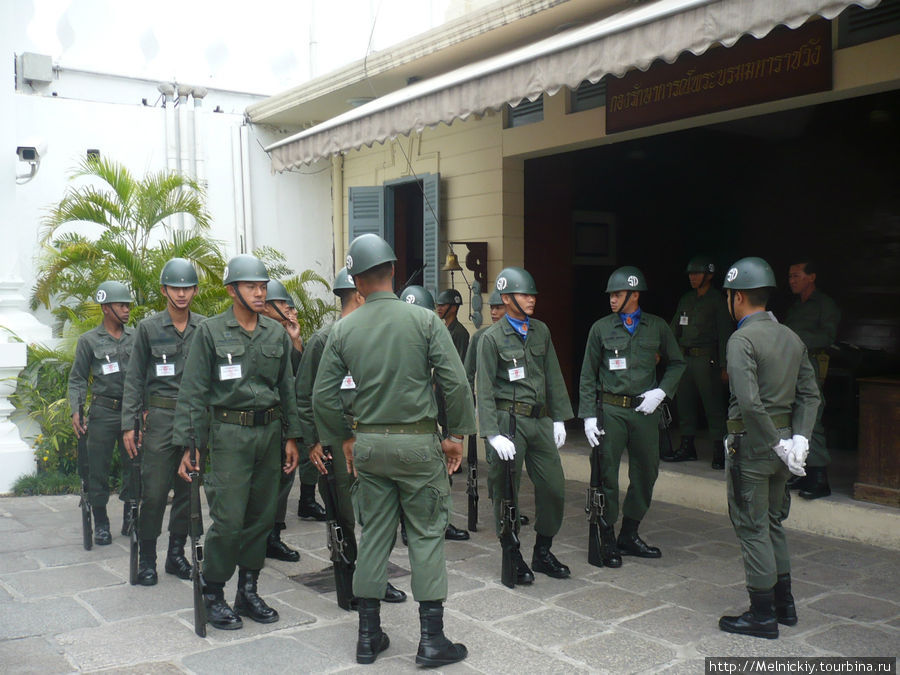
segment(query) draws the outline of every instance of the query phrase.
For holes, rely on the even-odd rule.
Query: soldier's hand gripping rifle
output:
[[[139,502],[142,490],[141,481],[141,426],[142,416],[139,411],[135,416],[134,427],[134,442],[137,453],[131,464],[130,479],[132,493],[127,505],[130,516],[128,531],[130,542],[130,563],[129,580],[131,585],[138,585],[139,553],[138,523],[139,513]]]
[[[517,561],[519,556],[520,544],[518,536],[520,528],[515,490],[515,458],[508,460],[503,460],[504,467],[503,498],[501,502],[501,509],[500,539],[502,550],[501,582],[509,588],[514,588],[517,578]],[[508,438],[514,442],[516,432],[515,403],[510,411],[509,434]]]
[[[477,531],[476,527],[478,518],[478,502],[479,500],[477,478],[477,440],[475,434],[469,436],[468,440],[467,461],[467,482],[466,491],[468,498],[468,509],[467,513],[468,519],[468,530],[472,532]]]
[[[345,551],[345,541],[342,526],[337,522],[338,504],[338,494],[333,465],[333,458],[330,446],[323,446],[323,465],[327,473],[324,477],[324,481],[319,483],[326,489],[320,491],[323,498],[326,513],[327,545],[333,565],[336,593],[338,605],[345,610],[350,610],[353,597],[352,586],[352,579],[355,566],[354,562],[349,560]]]
[[[190,532],[192,556],[191,576],[193,588],[194,620],[195,633],[200,637],[206,638],[206,626],[207,620],[205,603],[203,597],[203,586],[200,568],[203,558],[203,548],[200,538],[203,530],[201,515],[200,492],[200,473],[198,469],[196,439],[192,424],[189,429],[189,436],[190,446],[189,450],[191,470],[188,474],[191,480],[190,485]]]
[[[592,449],[590,459],[591,472],[590,485],[587,491],[585,508],[589,521],[588,561],[592,566],[603,567],[603,533],[612,529],[605,518],[605,495],[602,490],[602,462],[604,437],[601,433],[596,444]],[[598,407],[597,416],[598,428],[603,429],[603,412],[601,403]]]
[[[80,505],[82,516],[83,544],[84,550],[92,550],[93,540],[92,516],[89,498],[89,484],[90,480],[89,461],[87,447],[87,437],[86,432],[80,434],[77,441],[77,461],[78,471],[81,481],[81,492]],[[80,427],[85,428],[84,401],[80,400],[78,408],[79,421]]]

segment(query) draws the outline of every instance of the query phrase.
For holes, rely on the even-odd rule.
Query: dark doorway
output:
[[[398,259],[395,272],[395,291],[400,291],[408,284],[422,284],[423,254],[424,249],[423,206],[423,189],[421,181],[413,180],[386,186],[387,239],[394,249]]]

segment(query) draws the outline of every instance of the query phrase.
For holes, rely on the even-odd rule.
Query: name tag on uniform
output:
[[[158,377],[170,377],[175,375],[175,365],[171,363],[157,363],[155,367],[156,375]]]
[[[679,319],[679,325],[684,326],[690,325],[689,324],[689,318],[686,314],[682,314]]]
[[[627,369],[627,363],[625,357],[618,357],[614,358],[609,358],[609,370],[613,371],[618,370],[622,370]]]
[[[220,365],[220,380],[223,381],[236,379],[240,379],[242,376],[241,364]]]
[[[509,380],[511,382],[517,381],[525,378],[525,370],[524,365],[520,367],[515,367],[508,370]]]
[[[116,373],[120,372],[120,370],[118,362],[110,362],[101,364],[101,370],[103,375],[107,375]]]
[[[340,388],[342,390],[351,390],[356,388],[355,382],[351,374],[348,373],[342,380]]]

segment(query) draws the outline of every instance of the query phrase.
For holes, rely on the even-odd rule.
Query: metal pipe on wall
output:
[[[254,248],[251,183],[250,178],[250,165],[249,126],[245,123],[240,126],[240,157],[241,179],[243,211],[243,228],[247,252],[252,252]]]
[[[344,201],[343,178],[343,156],[339,153],[331,156],[332,192],[332,227],[333,233],[334,267],[335,273],[345,265],[344,226],[344,211],[343,207]]]

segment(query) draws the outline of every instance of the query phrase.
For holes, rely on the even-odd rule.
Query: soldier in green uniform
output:
[[[265,306],[268,274],[262,262],[251,255],[239,255],[229,260],[223,278],[233,306],[201,324],[191,345],[178,398],[173,439],[174,444],[187,448],[198,438],[209,438],[210,470],[204,481],[212,523],[205,537],[204,596],[209,623],[220,629],[242,628],[241,615],[263,624],[278,621],[279,615],[257,594],[259,573],[264,564],[267,538],[274,523],[280,467],[287,474],[296,468],[298,458],[296,440],[300,435],[291,365],[291,340],[281,325],[262,315]],[[224,585],[238,567],[238,589],[233,610],[224,600]],[[189,482],[190,456],[186,449],[178,474]],[[284,450],[285,460],[282,468],[282,436],[287,438]]]
[[[802,341],[791,329],[777,323],[765,309],[770,292],[775,286],[774,273],[765,260],[753,257],[739,260],[727,272],[725,283],[730,313],[737,322],[737,329],[728,340],[727,359],[731,395],[728,413],[727,491],[730,517],[741,546],[751,608],[740,616],[722,616],[719,621],[720,630],[767,638],[778,638],[778,624],[795,625],[798,619],[791,591],[790,562],[783,522],[788,516],[791,498],[785,482],[790,474],[803,475],[803,466],[809,447],[808,436],[813,427],[819,400],[814,373]]]
[[[483,334],[491,326],[484,326],[476,331],[471,337],[470,343],[465,355],[464,362],[467,378],[474,393],[478,344]],[[498,322],[505,315],[506,310],[499,292],[495,288],[489,296],[489,308],[492,325]]]
[[[358,476],[354,499],[355,516],[362,529],[352,590],[359,599],[359,633],[356,661],[369,664],[390,644],[380,625],[380,601],[387,584],[387,562],[395,540],[401,508],[407,525],[413,596],[419,603],[421,634],[416,660],[419,665],[438,666],[460,661],[468,654],[464,645],[451,643],[443,634],[443,602],[448,592],[443,538],[449,515],[449,475],[461,462],[463,436],[475,432],[472,398],[460,360],[448,333],[434,312],[400,301],[392,290],[395,256],[389,245],[377,235],[368,234],[355,238],[348,249],[347,268],[366,304],[334,325],[325,347],[314,387],[315,422],[322,438],[341,440],[348,470]],[[442,441],[438,435],[432,377],[440,383],[446,396],[449,436]],[[356,384],[353,431],[347,424],[340,397],[340,383],[350,372]]]
[[[138,529],[140,544],[138,583],[147,586],[155,585],[158,580],[156,565],[156,543],[161,532],[169,489],[175,488],[169,519],[169,542],[164,571],[184,579],[190,579],[191,567],[184,554],[190,519],[190,488],[183,480],[175,480],[184,449],[172,443],[175,408],[183,370],[191,342],[204,316],[191,312],[191,303],[198,290],[198,277],[193,265],[184,258],[174,258],[165,263],[160,276],[161,293],[167,300],[166,309],[142,320],[137,326],[131,358],[125,379],[121,423],[124,433],[124,445],[130,456],[135,457],[137,453],[134,425],[135,416],[141,415],[143,419],[141,470],[142,493]]]
[[[343,456],[340,439],[322,442],[315,421],[312,404],[314,383],[328,337],[334,324],[328,324],[310,337],[296,380],[297,403],[304,443],[308,451],[308,460],[323,477],[319,479],[325,482],[324,447],[330,448],[333,456],[335,452],[339,455],[333,465],[337,490],[337,519],[345,538],[345,554],[350,562],[355,563],[357,556],[357,544],[355,536],[355,521],[351,498],[351,490],[354,478],[348,471]],[[338,270],[332,290],[341,302],[341,320],[363,305],[365,301],[356,288],[345,267]],[[345,416],[352,422],[352,407],[356,383],[349,371],[340,383],[340,396]],[[406,601],[406,593],[396,588],[388,581],[382,601],[397,603]],[[320,483],[320,491],[324,489]]]
[[[515,460],[515,478],[517,495],[523,462],[535,487],[535,541],[531,570],[519,554],[517,563],[517,584],[530,584],[534,579],[532,569],[555,578],[567,578],[571,571],[551,553],[552,540],[561,527],[564,510],[564,477],[558,450],[566,441],[564,421],[574,416],[548,326],[533,317],[538,292],[533,277],[522,267],[508,267],[501,271],[494,284],[506,308],[505,318],[496,322],[483,333],[479,341],[476,374],[479,432],[488,442],[487,460],[489,465],[488,488],[493,501],[496,530],[500,534],[504,471],[501,461]],[[508,437],[511,415],[515,415],[517,422],[515,438]]]
[[[622,524],[617,540],[612,542],[612,531],[601,533],[607,557],[602,561],[607,567],[621,566],[621,555],[632,555],[645,558],[660,558],[660,548],[648,546],[638,535],[639,524],[649,508],[659,468],[658,407],[665,397],[673,395],[686,366],[675,337],[665,320],[641,310],[639,304],[640,294],[648,288],[643,274],[637,267],[625,266],[614,271],[609,278],[606,290],[609,294],[612,313],[596,321],[590,329],[581,373],[579,415],[583,418],[586,437],[592,448],[598,444],[600,435],[606,434],[601,468],[608,520],[613,527],[618,517],[619,503],[618,476],[622,453],[627,446],[629,454],[629,484],[624,501]],[[657,354],[666,364],[662,379],[656,383]],[[598,404],[603,406],[603,428],[598,428]]]
[[[110,524],[107,512],[110,465],[114,448],[119,447],[123,479],[119,499],[126,503],[123,514],[122,535],[127,534],[131,515],[127,502],[137,488],[127,479],[131,474],[132,461],[127,452],[123,452],[121,414],[124,381],[134,337],[134,329],[126,325],[130,317],[131,293],[125,285],[117,281],[106,281],[100,284],[95,295],[96,302],[101,305],[103,317],[102,324],[79,336],[68,382],[68,398],[72,415],[72,424],[77,438],[87,433],[86,446],[89,458],[89,499],[95,522],[94,542],[99,545],[111,544]],[[92,394],[89,418],[85,420],[79,415],[79,406],[84,406],[89,386]]]
[[[785,324],[800,336],[806,346],[811,364],[816,375],[821,400],[810,440],[810,452],[807,463],[807,477],[793,477],[789,482],[789,488],[800,490],[799,496],[809,500],[829,496],[831,492],[827,476],[827,467],[830,462],[823,422],[825,403],[823,387],[828,368],[829,356],[826,350],[836,341],[841,312],[835,302],[816,287],[816,268],[814,263],[806,257],[789,266],[789,285],[792,293],[797,296],[797,300],[789,309],[784,320]]]
[[[713,445],[712,469],[724,469],[725,408],[724,383],[728,379],[725,364],[725,347],[732,328],[723,294],[711,285],[716,266],[707,256],[696,256],[689,261],[686,269],[692,290],[684,294],[678,304],[670,326],[677,339],[687,364],[686,371],[678,386],[677,399],[681,436],[680,446],[669,456],[660,456],[663,461],[678,462],[698,459],[694,441],[698,424],[699,408],[701,401],[706,416]]]

